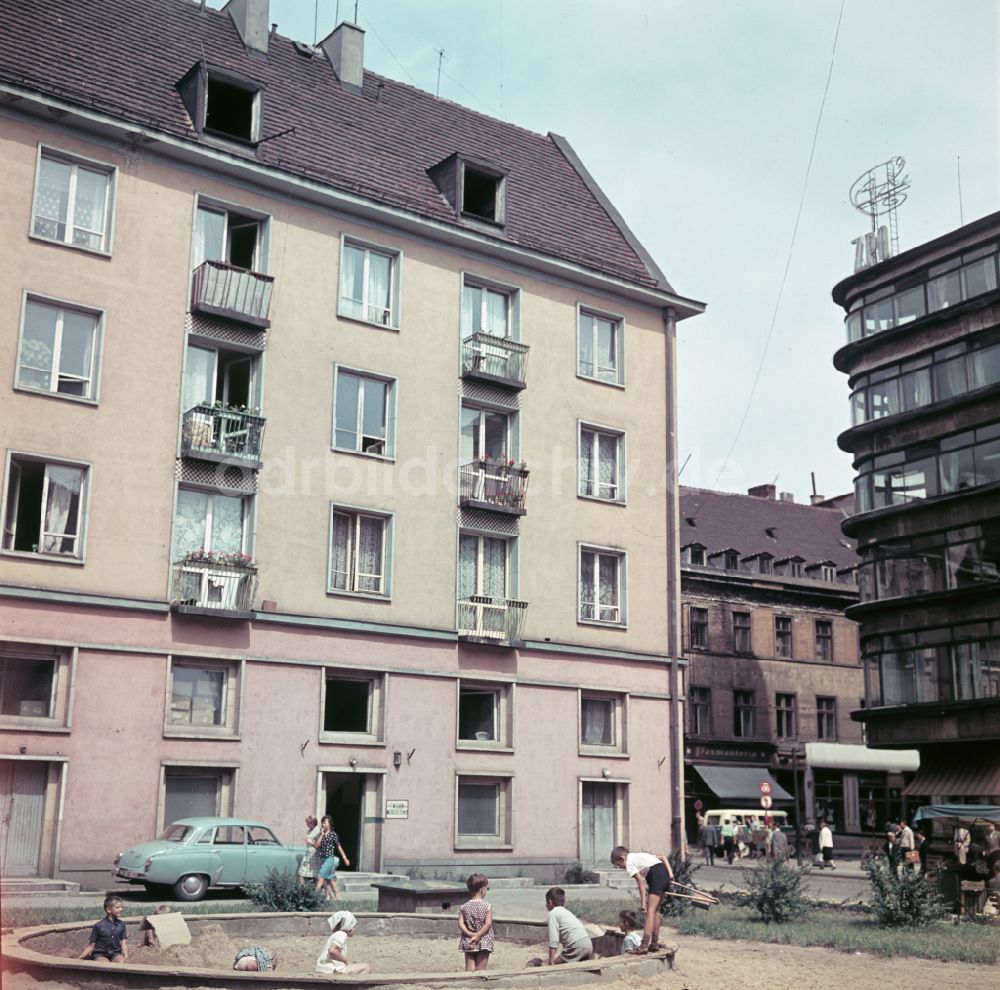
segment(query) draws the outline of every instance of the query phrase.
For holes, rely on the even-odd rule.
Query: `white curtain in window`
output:
[[[598,436],[599,464],[599,493],[602,497],[611,499],[616,498],[618,493],[617,475],[618,437],[602,434]]]
[[[61,241],[65,241],[71,170],[71,166],[42,157],[39,172],[39,185],[36,206],[34,233],[40,236]]]
[[[91,316],[69,310],[63,310],[62,336],[59,363],[59,377],[58,390],[64,394],[89,395],[92,372],[95,319]]]
[[[203,548],[208,549],[207,541],[208,493],[183,489],[178,492],[177,506],[174,527],[174,540],[172,558],[175,562],[181,560],[186,552]]]
[[[238,497],[215,495],[212,498],[212,517],[211,550],[218,552],[243,552],[243,500]]]
[[[331,588],[338,590],[348,590],[351,570],[351,536],[352,530],[350,517],[343,513],[333,513],[331,528],[330,564],[330,574],[329,583]]]
[[[44,535],[43,548],[45,552],[76,553],[76,537],[78,530],[79,500],[82,486],[83,473],[81,469],[52,465],[47,465],[45,473],[47,488],[47,499],[43,523]]]
[[[73,243],[95,249],[102,248],[105,225],[106,195],[109,180],[107,175],[77,167],[77,177],[74,210],[74,222]]]
[[[506,598],[506,541],[502,539],[483,537],[483,561],[482,594],[500,598]]]
[[[580,595],[580,618],[591,619],[596,618],[596,607],[595,566],[596,556],[593,552],[582,552],[581,556]]]
[[[371,517],[363,516],[359,518],[359,543],[357,591],[378,592],[382,590],[383,538],[384,525],[383,520]]]
[[[345,315],[359,319],[363,317],[364,287],[364,260],[365,252],[361,249],[349,244],[344,246],[342,261],[341,284],[341,308]]]
[[[582,743],[589,745],[612,745],[613,741],[612,720],[613,703],[608,700],[592,699],[584,699],[582,706]]]
[[[605,381],[617,381],[617,367],[616,328],[612,322],[602,319],[596,320],[597,329],[598,377]]]
[[[391,259],[384,255],[368,252],[369,265],[368,282],[368,311],[367,320],[378,323],[391,323]]]
[[[187,412],[199,404],[213,402],[215,395],[215,385],[217,352],[206,348],[188,345],[182,387],[182,395],[183,411]]]
[[[900,388],[902,396],[902,408],[907,411],[927,405],[931,403],[931,386],[929,369],[922,369],[911,373],[903,375],[900,381]]]
[[[594,358],[594,318],[587,315],[581,315],[579,331],[579,348],[578,369],[580,374],[589,377],[595,377]]]
[[[579,490],[581,494],[588,495],[596,494],[594,490],[594,443],[595,433],[588,431],[581,431],[579,473]]]
[[[47,390],[51,389],[58,315],[59,309],[29,300],[25,308],[24,329],[19,360],[20,364],[18,381],[21,385],[40,388]]]
[[[492,335],[504,337],[508,336],[509,326],[509,298],[506,293],[486,289],[486,331]]]
[[[460,538],[458,577],[458,590],[459,598],[466,598],[477,593],[478,545],[478,537],[463,533]]]
[[[600,619],[608,621],[618,621],[618,559],[609,555],[599,555],[599,585]]]
[[[1000,343],[989,347],[980,349],[972,352],[969,357],[971,385],[972,388],[980,388],[1000,382]]]
[[[463,335],[479,332],[482,328],[482,288],[474,285],[463,285],[461,323]]]

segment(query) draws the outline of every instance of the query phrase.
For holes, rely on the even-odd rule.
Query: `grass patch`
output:
[[[104,915],[100,906],[61,907],[5,905],[0,908],[0,928],[17,928],[76,922],[94,922]],[[193,903],[172,903],[172,907],[187,916],[218,914],[245,914],[266,909],[255,907],[249,900],[233,901],[208,901]],[[341,901],[320,908],[321,912],[328,909],[331,913],[335,910],[370,911],[375,909],[375,898],[368,895],[355,896],[344,896]],[[153,901],[142,902],[130,901],[125,898],[125,920],[135,920],[155,911],[156,905]]]
[[[747,912],[728,905],[721,905],[708,912],[700,912],[677,920],[676,928],[682,933],[724,940],[743,940],[804,946],[820,946],[847,952],[863,952],[882,957],[909,956],[955,962],[991,964],[1000,960],[1000,926],[989,924],[936,922],[924,928],[913,930],[880,928],[872,916],[836,910],[812,909],[802,919],[778,925],[768,925],[748,917]]]

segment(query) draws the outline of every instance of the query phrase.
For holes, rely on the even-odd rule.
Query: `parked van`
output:
[[[715,826],[720,835],[720,843],[715,852],[721,856],[721,827],[728,821],[735,825],[741,825],[745,831],[745,835],[749,837],[753,822],[758,830],[762,830],[765,816],[770,816],[778,824],[779,828],[789,838],[789,857],[796,857],[794,826],[789,824],[787,811],[774,809],[766,811],[761,808],[731,808],[727,809],[710,809],[704,812],[706,823]]]

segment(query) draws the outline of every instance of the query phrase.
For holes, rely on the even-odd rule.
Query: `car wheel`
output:
[[[178,879],[172,888],[178,900],[187,901],[197,901],[204,897],[208,888],[208,878],[198,874],[187,874]]]

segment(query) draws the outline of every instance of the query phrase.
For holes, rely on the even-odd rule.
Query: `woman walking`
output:
[[[350,862],[343,850],[339,837],[333,827],[332,818],[327,815],[322,818],[320,825],[320,833],[317,843],[317,850],[321,865],[317,875],[316,890],[322,892],[326,886],[326,900],[340,900],[341,896],[336,884],[336,871],[341,862],[350,867]]]

